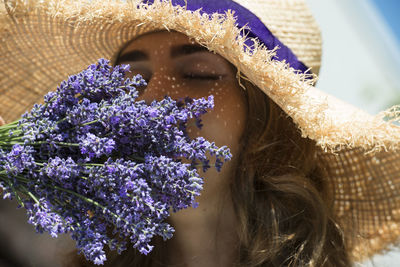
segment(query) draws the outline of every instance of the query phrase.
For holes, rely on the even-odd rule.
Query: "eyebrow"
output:
[[[175,58],[181,56],[188,55],[201,52],[209,52],[209,51],[206,47],[198,45],[192,44],[188,44],[190,45],[181,45],[172,47],[171,52],[171,58]]]
[[[117,60],[117,63],[122,62],[136,61],[147,60],[149,59],[149,57],[147,53],[138,50],[134,50],[119,56]]]
[[[197,53],[202,52],[209,52],[209,51],[206,47],[198,45],[194,45],[191,44],[187,45],[183,45],[173,46],[171,50],[171,55],[170,53],[171,58],[175,58],[178,57]],[[128,62],[145,60],[149,60],[149,55],[145,52],[138,50],[133,50],[118,57],[117,63],[124,62]]]

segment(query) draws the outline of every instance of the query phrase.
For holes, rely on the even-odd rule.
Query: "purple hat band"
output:
[[[291,67],[300,72],[310,74],[311,72],[307,66],[297,58],[295,54],[277,38],[270,31],[259,18],[246,8],[231,0],[216,0],[212,1],[208,0],[186,0],[170,0],[173,5],[186,6],[188,10],[193,11],[201,9],[201,13],[211,14],[216,13],[224,14],[228,9],[235,11],[238,27],[242,27],[246,25],[251,29],[246,31],[247,36],[259,39],[269,50],[278,47],[276,54],[273,59],[280,61],[285,60]],[[147,4],[152,4],[155,0],[144,0]],[[247,44],[251,47],[251,40],[247,40]]]

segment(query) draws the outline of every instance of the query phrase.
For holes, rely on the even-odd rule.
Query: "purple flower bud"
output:
[[[229,160],[231,155],[227,147],[219,147],[202,137],[191,140],[186,130],[188,120],[194,118],[198,127],[201,127],[201,116],[214,106],[214,97],[176,101],[167,96],[160,101],[153,101],[149,106],[143,101],[137,101],[138,93],[136,88],[147,85],[140,75],[125,80],[125,73],[130,71],[129,65],[111,67],[107,59],[101,59],[95,64],[62,82],[55,92],[48,93],[43,104],[36,104],[30,112],[24,114],[16,127],[9,130],[14,132],[12,138],[17,144],[0,151],[0,171],[4,171],[0,184],[5,198],[17,198],[12,189],[22,190],[23,203],[27,211],[29,223],[33,224],[38,232],[46,232],[55,237],[61,233],[71,233],[79,251],[96,264],[103,264],[106,260],[104,245],[108,245],[119,252],[125,250],[128,241],[143,254],[148,254],[153,248],[151,242],[154,236],[160,236],[165,240],[172,237],[174,230],[166,221],[171,211],[175,212],[198,204],[195,200],[203,188],[203,181],[196,168],[201,165],[204,171],[210,168],[208,153],[216,158],[215,168],[220,171],[224,161]],[[188,159],[191,164],[183,163],[180,158]],[[111,236],[108,229],[113,229]]]

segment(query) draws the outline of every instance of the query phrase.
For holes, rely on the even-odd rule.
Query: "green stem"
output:
[[[15,129],[18,129],[13,131],[13,136],[18,136],[20,132],[21,134],[22,132],[23,131],[15,127]],[[9,128],[8,131],[9,133]]]
[[[24,207],[24,202],[23,204],[22,200],[16,190],[14,183],[12,183],[12,181],[8,179],[6,181],[9,185],[9,186],[12,190],[15,196],[18,203],[23,207]]]
[[[54,188],[59,189],[57,190],[63,191],[67,193],[71,194],[83,200],[100,208],[104,211],[108,209],[107,208],[96,201],[93,200],[75,192],[68,189],[63,188],[58,186],[54,186]],[[110,214],[116,218],[122,219],[124,222],[128,222],[122,218],[121,218],[116,214],[110,211]]]
[[[90,163],[83,163],[85,164],[81,164],[80,166],[89,167],[104,167],[104,164]]]
[[[80,125],[80,126],[84,126],[96,123],[96,122],[100,122],[97,120],[93,120],[95,121],[88,122]]]
[[[17,120],[11,123],[7,124],[6,124],[2,126],[0,126],[0,131],[6,129],[8,129],[16,127],[17,123],[18,125],[19,120]]]
[[[66,146],[79,147],[79,144],[75,143],[58,142],[54,142],[54,144],[62,146]],[[38,141],[40,142],[28,143],[28,145],[37,145],[48,144],[48,142],[42,141]]]
[[[36,197],[36,196],[32,194],[33,193],[29,191],[24,187],[23,187],[26,193],[39,205],[40,205],[40,203]]]
[[[3,147],[8,147],[12,146],[16,144],[23,144],[22,142],[18,142],[14,141],[6,142],[0,141],[0,146]]]
[[[137,160],[143,163],[144,161],[145,163],[145,159],[143,157],[133,156],[134,155],[126,157],[133,160]]]

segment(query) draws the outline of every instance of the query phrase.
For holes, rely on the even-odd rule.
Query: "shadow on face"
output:
[[[247,109],[245,95],[236,78],[236,68],[222,57],[209,51],[204,47],[189,39],[186,35],[176,32],[159,31],[142,35],[128,43],[120,52],[116,64],[131,64],[131,71],[129,77],[140,73],[148,84],[146,88],[140,89],[139,99],[149,103],[154,100],[160,100],[167,95],[175,99],[179,99],[187,97],[194,98],[206,97],[210,95],[214,96],[215,108],[202,117],[203,128],[199,129],[195,126],[188,127],[188,132],[191,137],[202,136],[210,141],[214,141],[218,147],[224,145],[229,147],[233,156],[232,160],[226,163],[219,174],[212,168],[204,174],[205,180],[204,190],[199,200],[200,204],[203,196],[212,194],[206,193],[213,190],[216,195],[218,190],[227,189],[227,184],[235,163],[235,159],[240,149],[239,142],[244,130]],[[212,181],[208,181],[210,176],[219,176]]]

